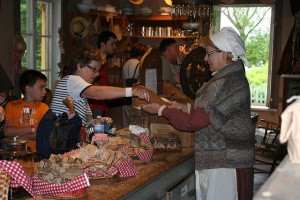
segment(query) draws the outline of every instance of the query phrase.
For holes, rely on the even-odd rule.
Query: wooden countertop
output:
[[[194,163],[194,155],[193,148],[183,148],[181,152],[171,153],[154,153],[151,161],[149,164],[137,163],[138,175],[134,177],[122,178],[114,178],[102,179],[90,180],[91,186],[87,188],[88,196],[84,199],[92,200],[103,199],[107,200],[116,199],[123,199],[127,198],[143,189],[147,186],[145,185],[158,184],[154,182],[159,179],[159,178],[178,166],[188,160]],[[194,171],[194,166],[189,166],[185,169],[181,169],[180,175],[176,175],[177,177],[181,176],[184,178],[192,172]],[[163,183],[159,182],[160,187],[164,187]],[[179,181],[174,179],[173,181]]]
[[[138,171],[138,175],[134,177],[123,178],[115,177],[117,178],[97,179],[90,180],[90,187],[87,188],[87,194],[85,197],[77,198],[75,200],[110,200],[137,199],[141,199],[145,200],[150,199],[158,199],[163,197],[166,193],[169,190],[194,172],[194,153],[193,148],[188,147],[184,147],[181,152],[167,153],[154,153],[149,164],[139,163],[136,164]],[[44,196],[38,196],[35,200],[50,200],[51,198]],[[33,198],[24,198],[27,200],[34,200]]]

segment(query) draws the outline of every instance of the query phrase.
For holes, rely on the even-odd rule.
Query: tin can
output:
[[[167,28],[166,27],[162,27],[162,32],[161,36],[167,36]]]
[[[144,26],[141,27],[140,36],[145,36],[146,32],[146,27]]]
[[[162,36],[162,27],[156,27],[155,30],[155,34],[153,35],[158,36]]]
[[[167,27],[166,30],[166,36],[172,36],[173,35],[172,32],[172,27]]]
[[[145,37],[146,36],[153,36],[153,27],[146,27]]]

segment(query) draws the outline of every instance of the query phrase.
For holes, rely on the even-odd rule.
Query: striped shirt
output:
[[[81,96],[81,95],[85,90],[91,86],[91,84],[87,82],[79,76],[73,75],[68,75],[60,80],[55,89],[50,108],[54,113],[59,114],[60,114],[69,110],[69,109],[62,101],[63,98],[70,97],[73,99],[75,108],[75,112],[81,117],[83,125],[85,125],[90,117],[92,117],[92,113],[88,103],[87,99]]]

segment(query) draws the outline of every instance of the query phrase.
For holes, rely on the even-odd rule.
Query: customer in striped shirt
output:
[[[118,98],[135,96],[141,99],[150,100],[150,96],[148,92],[144,89],[127,87],[127,88],[120,87],[104,86],[100,86],[92,85],[95,79],[95,78],[99,76],[99,72],[101,68],[101,64],[105,61],[104,57],[98,49],[92,46],[86,46],[88,47],[83,47],[74,52],[69,69],[69,74],[61,79],[56,86],[50,107],[54,113],[59,114],[68,111],[68,107],[62,103],[62,98],[70,97],[74,100],[75,110],[82,120],[82,125],[84,126],[92,116],[92,113],[88,103],[87,98],[91,99],[104,100],[114,99]]]

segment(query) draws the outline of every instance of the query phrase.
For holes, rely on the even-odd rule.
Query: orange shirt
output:
[[[10,119],[13,123],[15,128],[16,127],[27,127],[33,125],[37,128],[37,126],[44,115],[48,110],[50,108],[46,104],[39,101],[37,101],[33,104],[28,104],[21,99],[19,99],[12,101],[8,102],[6,106],[5,107],[5,120],[10,121]],[[28,147],[32,150],[30,151],[36,152],[36,141],[30,140],[28,143]]]

